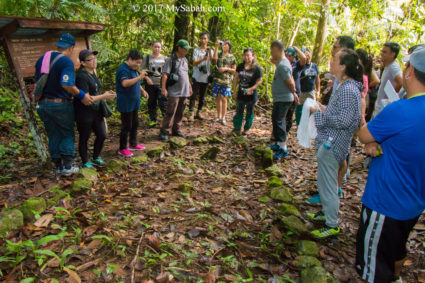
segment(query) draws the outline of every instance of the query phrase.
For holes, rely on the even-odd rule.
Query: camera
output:
[[[202,65],[200,66],[199,67],[199,71],[205,74],[208,72],[207,69],[206,65]]]
[[[172,81],[176,81],[176,83],[179,79],[179,75],[175,73],[171,73],[173,74],[170,74],[170,78]]]
[[[221,40],[219,40],[219,44],[222,45],[223,45],[223,41]]]
[[[247,94],[248,89],[246,88],[241,88],[241,92],[245,95]]]
[[[152,71],[147,71],[146,74],[147,72],[147,76],[153,76],[154,74],[154,72]]]

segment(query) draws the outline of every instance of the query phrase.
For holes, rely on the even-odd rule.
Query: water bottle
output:
[[[325,142],[323,145],[326,150],[330,150],[332,145],[333,139],[332,137],[329,137]]]

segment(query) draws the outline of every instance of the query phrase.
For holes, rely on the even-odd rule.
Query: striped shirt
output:
[[[338,86],[335,92],[331,97],[328,105],[325,111],[316,111],[314,114],[315,122],[318,134],[315,141],[315,146],[317,150],[329,137],[333,137],[333,143],[331,148],[339,164],[345,160],[349,153],[353,133],[359,125],[361,116],[361,92],[363,88],[362,84],[352,79],[350,79],[338,85]]]

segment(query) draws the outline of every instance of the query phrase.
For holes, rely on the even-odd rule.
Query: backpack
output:
[[[166,85],[167,89],[176,83],[179,79],[178,73],[179,69],[176,69],[177,59],[177,57],[174,53],[171,58],[171,70],[169,75],[167,78],[167,80]],[[180,69],[180,66],[179,67]]]
[[[45,88],[50,71],[54,65],[60,58],[64,56],[65,55],[61,53],[55,57],[53,61],[50,62],[49,69],[49,73],[42,73],[37,81],[36,81],[32,90],[30,93],[30,100],[34,103],[38,101],[41,97]]]

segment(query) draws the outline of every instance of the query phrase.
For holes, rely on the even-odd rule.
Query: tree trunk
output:
[[[321,11],[319,20],[317,28],[316,35],[313,52],[312,61],[319,65],[321,60],[323,49],[325,42],[327,30],[327,26],[329,11],[330,0],[321,0]]]
[[[219,18],[218,16],[214,16],[210,18],[208,26],[208,30],[210,35],[210,40],[211,42],[215,42],[221,35],[221,29],[222,25],[218,24],[220,23]]]
[[[190,14],[187,12],[182,11],[178,11],[175,16],[174,27],[174,47],[178,41],[178,40],[183,39],[188,39],[189,32],[190,18]],[[187,6],[189,1],[185,0],[176,0],[175,4],[177,8],[178,7],[182,6]]]
[[[301,18],[297,23],[297,24],[288,43],[287,46],[293,46],[293,44],[298,33],[300,27],[304,18]]]

